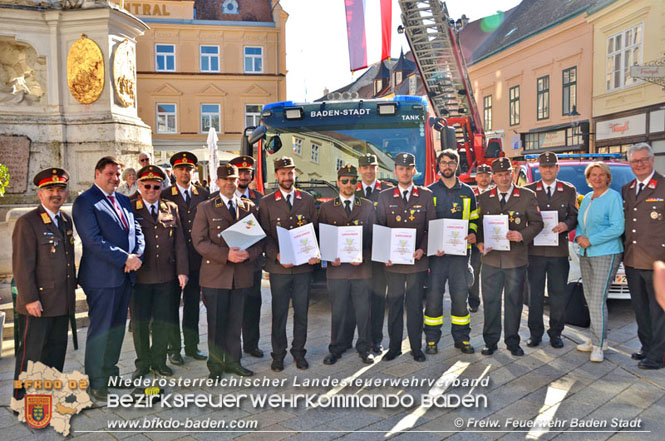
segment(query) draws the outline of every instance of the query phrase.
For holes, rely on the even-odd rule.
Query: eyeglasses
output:
[[[455,167],[457,163],[458,162],[452,161],[450,162],[442,161],[438,164],[441,165],[445,167]]]
[[[144,189],[149,190],[153,189],[156,190],[161,189],[161,185],[159,184],[152,184],[154,185],[146,184],[142,184]]]
[[[631,160],[630,163],[632,165],[644,165],[648,163],[651,158],[652,157],[647,157],[647,158]]]
[[[144,159],[139,159],[139,162],[149,162],[149,158],[142,158]]]
[[[349,183],[349,182],[354,185],[357,184],[358,180],[354,178],[355,179],[340,179],[340,182],[345,185]]]

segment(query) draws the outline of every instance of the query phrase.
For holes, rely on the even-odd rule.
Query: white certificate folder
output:
[[[310,258],[320,258],[320,252],[314,229],[312,224],[310,223],[290,230],[277,226],[277,230],[280,256],[280,263],[285,264],[301,265],[308,262]]]
[[[465,238],[468,234],[468,220],[456,219],[442,219],[429,220],[428,235],[428,256],[435,255],[440,251],[442,251],[449,255],[459,255],[466,256],[468,247]]]
[[[389,261],[393,264],[400,264],[413,265],[415,261],[413,255],[415,253],[416,229],[412,228],[392,228],[376,225],[373,226],[372,249],[372,260],[385,263]]]
[[[509,230],[508,215],[484,215],[483,220],[484,246],[485,250],[490,249],[496,251],[510,251],[510,243],[506,236],[507,236]]]
[[[363,239],[363,226],[335,226],[327,224],[319,224],[319,228],[321,259],[332,262],[339,258],[341,263],[360,263],[363,259],[362,253]]]
[[[221,232],[222,237],[230,248],[238,248],[242,250],[245,250],[261,240],[266,236],[254,215],[255,214],[250,214]]]
[[[544,228],[534,239],[534,246],[552,246],[557,247],[559,244],[559,234],[552,231],[553,228],[559,223],[558,218],[558,211],[541,211],[542,218],[544,223]]]

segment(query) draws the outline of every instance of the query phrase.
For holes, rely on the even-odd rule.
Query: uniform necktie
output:
[[[349,200],[345,200],[344,202],[345,206],[345,210],[348,216],[349,215],[351,214],[351,209],[350,205],[351,201]]]
[[[408,201],[407,197],[409,192],[408,190],[404,190],[403,193],[403,199],[405,204],[409,203],[408,202]]]
[[[288,194],[286,197],[286,201],[289,208],[290,209],[292,209],[292,204],[290,198],[291,200],[291,194]]]
[[[551,192],[551,188],[549,185],[547,188],[547,194],[548,198],[551,198],[552,194]]]
[[[184,199],[187,206],[188,207],[189,207],[190,201],[191,199],[189,194],[189,190],[185,190],[184,193],[185,196]]]
[[[506,199],[507,193],[501,193],[501,198],[500,203],[502,209],[504,207],[506,203]]]
[[[370,198],[370,196],[372,192],[372,188],[369,186],[367,186],[365,190],[365,194],[366,198]]]
[[[60,232],[61,232],[64,238],[65,235],[65,231],[63,219],[60,215],[61,214],[57,214],[55,217],[55,218],[57,222],[57,226]]]
[[[112,204],[115,210],[117,215],[120,219],[126,230],[129,230],[128,224],[122,211],[119,205],[117,204],[115,196],[112,195],[108,196],[108,197]]]
[[[639,195],[643,189],[644,187],[644,183],[639,183],[638,191],[637,192],[636,196],[640,196]]]
[[[236,218],[236,210],[235,208],[232,200],[229,200],[228,205],[228,207],[229,211],[234,219]]]
[[[158,215],[155,205],[151,205],[151,215],[154,221],[157,221]]]

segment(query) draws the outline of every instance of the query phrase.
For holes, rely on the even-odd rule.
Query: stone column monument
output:
[[[0,162],[8,166],[11,174],[10,187],[1,204],[36,202],[35,189],[30,179],[39,170],[52,166],[64,167],[71,173],[70,198],[91,185],[94,177],[94,165],[101,156],[112,155],[125,160],[134,159],[140,150],[152,151],[151,130],[137,115],[135,39],[149,29],[145,23],[120,7],[105,0],[0,0]]]

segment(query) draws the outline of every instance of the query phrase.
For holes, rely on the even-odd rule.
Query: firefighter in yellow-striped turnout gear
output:
[[[468,229],[466,239],[470,243],[466,255],[455,255],[445,254],[440,249],[436,256],[430,257],[430,282],[426,297],[426,306],[424,318],[424,330],[427,344],[425,353],[434,354],[438,351],[437,345],[441,337],[441,329],[444,322],[443,311],[443,296],[447,281],[451,300],[451,332],[456,348],[467,354],[474,353],[474,348],[470,344],[470,315],[467,306],[468,289],[466,276],[469,270],[470,244],[475,242],[478,214],[475,195],[471,187],[459,181],[456,176],[456,171],[459,164],[459,156],[456,151],[448,149],[441,152],[436,160],[440,179],[428,187],[433,193],[437,218],[468,220]]]

